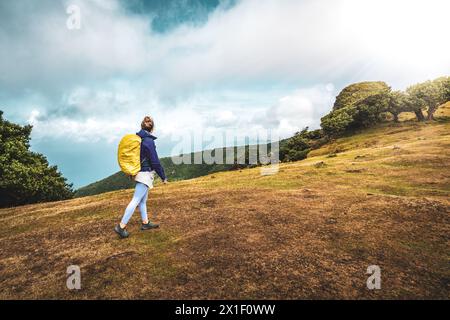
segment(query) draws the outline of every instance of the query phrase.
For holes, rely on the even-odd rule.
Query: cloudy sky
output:
[[[286,137],[306,126],[317,129],[321,117],[329,111],[336,95],[345,85],[362,80],[384,80],[396,89],[404,89],[407,85],[450,73],[448,26],[449,0],[206,0],[154,1],[86,0],[57,1],[53,0],[0,0],[0,108],[8,120],[23,124],[33,123],[32,149],[46,155],[77,188],[118,171],[116,156],[117,145],[122,135],[137,131],[141,118],[148,113],[155,118],[159,156],[169,156],[179,137],[202,131],[214,134],[231,129],[251,138],[259,129],[271,129]],[[67,8],[75,4],[80,10],[80,29],[69,29]]]

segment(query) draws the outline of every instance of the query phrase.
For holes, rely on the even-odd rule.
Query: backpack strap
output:
[[[144,162],[148,160],[146,157],[143,157],[143,160],[141,162],[141,167],[144,163]],[[143,139],[142,138],[141,147],[142,148]]]
[[[143,165],[145,161],[149,160],[149,158],[148,160],[145,156],[141,162],[141,167]],[[143,138],[141,138],[141,148],[142,150],[142,145],[145,139],[145,137]],[[151,166],[150,167],[151,169]]]

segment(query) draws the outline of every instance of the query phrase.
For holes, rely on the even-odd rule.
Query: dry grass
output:
[[[409,121],[382,126],[354,136],[340,139],[311,153],[308,159],[299,162],[282,164],[278,175],[262,176],[259,168],[222,173],[157,187],[150,192],[149,209],[161,224],[160,230],[143,232],[138,231],[139,213],[134,214],[130,225],[131,237],[120,241],[112,230],[131,196],[132,190],[115,192],[87,198],[0,210],[0,299],[20,298],[83,299],[90,298],[205,299],[250,299],[355,298],[359,299],[398,298],[449,298],[450,271],[449,264],[450,124],[445,116],[450,114],[448,105],[438,111],[439,121],[421,124]],[[78,263],[82,273],[82,290],[70,292],[66,287],[66,267]],[[380,265],[382,272],[382,290],[370,291],[366,288],[366,268],[373,264]]]

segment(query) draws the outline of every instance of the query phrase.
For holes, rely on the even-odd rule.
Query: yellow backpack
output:
[[[118,162],[121,169],[124,173],[131,176],[135,176],[141,169],[140,153],[141,145],[141,139],[138,135],[134,134],[130,134],[123,137],[119,144],[118,151]]]

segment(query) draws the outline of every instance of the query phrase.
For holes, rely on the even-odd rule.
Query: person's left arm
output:
[[[163,181],[166,181],[167,179],[165,174],[164,169],[161,164],[156,150],[156,146],[154,140],[152,139],[146,139],[144,145],[146,148],[146,156],[149,161],[150,161],[151,167],[158,175]]]

